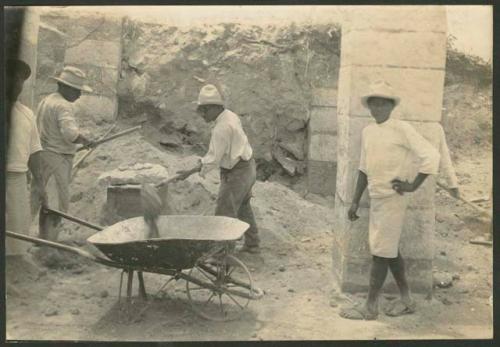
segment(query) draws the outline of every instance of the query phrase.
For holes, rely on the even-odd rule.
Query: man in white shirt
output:
[[[416,305],[411,296],[406,278],[404,262],[399,250],[399,243],[408,201],[406,193],[413,192],[423,183],[427,176],[439,174],[440,153],[407,122],[390,118],[391,111],[399,104],[399,98],[394,95],[390,86],[385,81],[372,84],[372,92],[362,98],[363,105],[368,108],[376,122],[365,127],[362,133],[361,153],[357,184],[351,207],[348,212],[348,217],[352,222],[359,218],[356,214],[363,191],[368,187],[370,202],[369,227],[369,243],[372,261],[368,296],[365,305],[342,309],[340,316],[349,319],[359,319],[372,320],[378,317],[378,299],[389,268],[400,290],[401,298],[388,307],[386,314],[390,316],[397,316],[413,313]],[[415,159],[420,163],[417,172],[412,172],[410,169]]]
[[[37,124],[43,149],[42,156],[42,173],[45,185],[53,175],[57,186],[58,199],[59,205],[55,208],[64,212],[68,211],[70,199],[69,187],[74,156],[77,149],[77,144],[91,146],[92,142],[82,135],[75,118],[73,103],[81,96],[81,91],[92,92],[91,88],[85,84],[86,78],[85,74],[78,68],[66,66],[59,76],[52,78],[58,82],[58,90],[44,98],[37,107]],[[41,230],[41,238],[56,239],[56,235],[46,235],[49,231]],[[36,214],[40,206],[35,202],[32,206],[32,213]],[[60,217],[53,217],[54,225],[60,221]]]
[[[44,206],[47,202],[47,197],[43,188],[40,166],[40,155],[42,148],[33,112],[17,100],[22,90],[25,80],[29,78],[31,71],[30,66],[23,61],[15,59],[8,59],[6,71],[7,109],[8,114],[6,124],[7,144],[6,211],[6,229],[10,231],[28,235],[31,222],[29,197],[27,179],[27,173],[29,169],[33,178],[32,182],[40,189],[34,190],[33,198],[37,199]],[[25,254],[28,243],[8,237],[6,237],[6,256],[21,256]]]
[[[260,241],[257,227],[250,202],[252,195],[252,188],[256,181],[256,166],[255,161],[252,157],[253,152],[238,116],[229,110],[225,109],[221,95],[215,86],[209,84],[202,88],[199,95],[197,112],[201,115],[206,122],[215,122],[213,129],[208,151],[199,163],[200,176],[204,177],[210,171],[216,168],[220,169],[221,184],[219,190],[215,215],[237,218],[251,225],[245,233],[244,246],[239,250],[251,253],[260,253],[259,245]]]

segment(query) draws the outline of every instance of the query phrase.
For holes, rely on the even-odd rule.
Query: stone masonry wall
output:
[[[122,48],[121,42],[122,18],[99,15],[79,15],[68,13],[50,13],[42,15],[41,33],[38,53],[41,63],[37,73],[37,101],[56,90],[58,85],[49,77],[58,75],[65,65],[70,65],[79,68],[86,73],[89,85],[93,89],[93,93],[83,93],[81,97],[75,104],[79,120],[83,123],[90,121],[98,125],[104,122],[112,122],[116,117],[118,109],[117,98],[117,86],[120,72]]]
[[[367,242],[369,201],[366,192],[361,201],[358,221],[350,223],[347,219],[347,211],[351,204],[356,182],[359,161],[361,132],[366,125],[373,121],[368,110],[362,106],[360,99],[368,90],[371,83],[381,79],[389,82],[401,98],[401,103],[393,112],[392,117],[408,121],[428,140],[436,146],[439,142],[438,129],[441,118],[446,56],[446,13],[444,7],[435,6],[415,7],[386,6],[379,8],[368,6],[359,11],[354,10],[351,19],[342,27],[341,64],[339,74],[338,109],[337,115],[338,127],[338,165],[335,208],[336,220],[333,252],[334,270],[344,291],[366,290],[371,259]],[[435,177],[429,177],[416,193],[412,193],[401,241],[401,251],[406,260],[409,281],[413,291],[430,292],[432,288],[433,237],[435,218],[434,196],[435,192]]]

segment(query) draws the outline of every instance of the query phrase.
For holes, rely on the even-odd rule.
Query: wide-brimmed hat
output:
[[[208,84],[201,88],[199,95],[198,100],[197,102],[198,106],[205,105],[224,105],[221,94],[215,86],[211,84]]]
[[[62,71],[58,77],[51,77],[55,80],[71,87],[84,91],[88,92],[92,92],[92,90],[89,86],[85,84],[86,80],[86,76],[84,72],[79,69],[75,67],[70,66],[66,66]]]
[[[29,65],[27,63],[20,59],[11,58],[7,60],[6,68],[6,72],[12,76],[15,74],[13,73],[19,73],[20,77],[26,80],[30,77],[31,73],[31,69]]]
[[[390,99],[394,100],[394,106],[398,105],[400,101],[400,97],[396,96],[390,84],[384,81],[376,81],[370,85],[370,91],[361,98],[362,105],[368,108],[367,100],[371,97],[376,97]]]

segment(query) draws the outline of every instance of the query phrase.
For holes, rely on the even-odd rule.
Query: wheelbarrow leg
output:
[[[139,292],[141,296],[144,300],[147,300],[147,294],[145,289],[145,285],[143,277],[143,273],[140,271],[137,272],[139,283]]]
[[[132,291],[133,273],[133,270],[128,270],[128,274],[127,289],[127,302],[131,303]]]

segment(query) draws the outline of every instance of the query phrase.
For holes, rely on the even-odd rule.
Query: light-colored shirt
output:
[[[8,154],[7,159],[7,172],[28,172],[28,161],[31,154],[42,150],[42,148],[33,112],[29,108],[17,101],[13,105],[11,112],[11,117]]]
[[[450,154],[449,149],[447,145],[445,134],[441,124],[439,124],[440,138],[439,148],[440,158],[441,156],[440,163],[440,175],[446,180],[448,188],[458,188],[458,180],[452,163]]]
[[[251,159],[253,152],[238,116],[231,111],[226,109],[216,118],[212,133],[208,151],[201,161],[203,165],[201,175],[203,175],[214,168],[219,167],[229,169],[233,168],[241,159],[245,161]]]
[[[440,156],[437,150],[414,129],[409,123],[391,118],[381,124],[373,123],[363,128],[359,169],[367,175],[369,196],[373,198],[384,198],[398,193],[392,189],[392,179],[413,180],[418,173],[435,175],[439,172]],[[412,170],[413,163],[416,159],[418,163],[417,173]]]
[[[56,92],[49,95],[40,102],[37,111],[37,123],[40,134],[40,139],[44,149],[53,152],[65,154],[75,154],[77,147],[74,142],[80,133],[77,123],[74,117],[74,109],[72,103],[64,99],[60,94]]]

